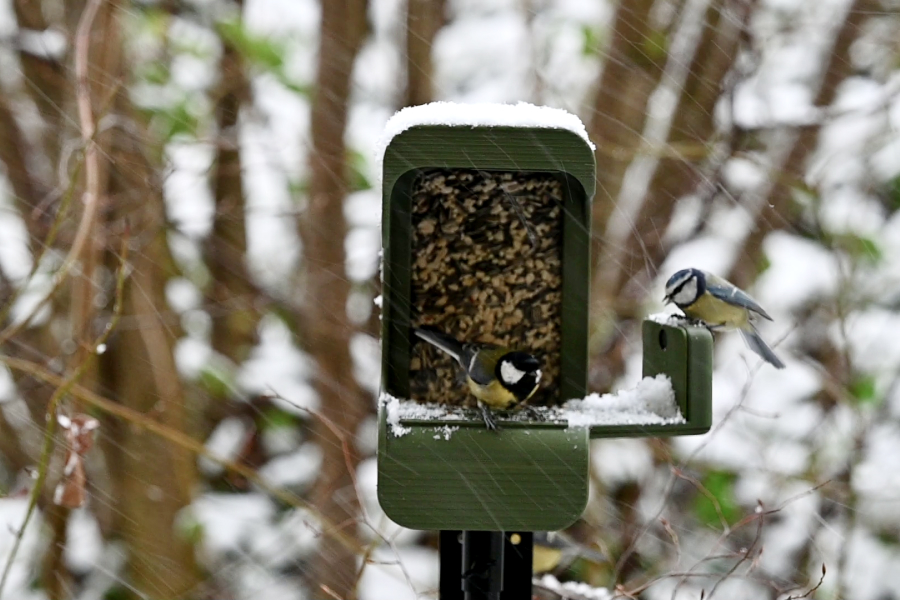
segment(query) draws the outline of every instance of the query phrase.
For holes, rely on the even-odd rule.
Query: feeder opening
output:
[[[495,171],[438,168],[422,170],[411,185],[411,220],[410,319],[412,327],[432,326],[462,341],[491,343],[531,353],[540,358],[542,374],[540,387],[528,404],[551,405],[560,402],[559,378],[561,349],[563,212],[566,179],[552,172]],[[426,343],[416,343],[411,351],[409,367],[411,399],[459,406],[470,396],[459,366],[451,357]]]

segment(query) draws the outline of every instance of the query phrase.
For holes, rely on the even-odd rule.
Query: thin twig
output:
[[[77,107],[82,139],[85,145],[84,152],[85,177],[84,210],[74,241],[64,265],[77,260],[93,228],[96,218],[99,193],[99,168],[97,144],[93,138],[96,127],[92,111],[88,72],[89,64],[89,55],[90,33],[94,20],[103,0],[89,0],[76,29],[74,66],[76,79],[76,92]]]
[[[0,335],[0,343],[9,339],[17,332],[27,325],[30,320],[49,299],[81,256],[87,241],[92,238],[98,213],[99,183],[99,171],[98,148],[94,138],[96,128],[92,111],[89,82],[89,55],[90,33],[95,19],[103,0],[88,0],[77,26],[75,37],[74,68],[76,79],[76,87],[75,92],[82,140],[84,144],[85,190],[83,197],[84,207],[75,237],[72,245],[55,277],[54,284],[49,292],[32,312],[31,317],[8,329]]]
[[[821,576],[817,584],[809,589],[801,595],[797,596],[791,595],[786,598],[786,600],[798,600],[804,598],[811,597],[813,593],[817,591],[822,585],[827,572],[826,566],[823,562],[821,569]]]
[[[81,256],[87,240],[92,237],[97,215],[97,199],[99,195],[99,167],[96,145],[93,139],[95,129],[91,107],[90,89],[88,83],[90,31],[103,0],[89,0],[79,20],[76,32],[74,65],[76,76],[76,94],[82,139],[86,145],[85,152],[86,185],[84,197],[84,208],[75,239],[57,276],[57,285]],[[28,524],[35,510],[45,481],[54,444],[54,435],[56,427],[56,408],[60,400],[85,372],[90,361],[85,359],[56,389],[49,400],[47,410],[47,420],[38,476],[31,494],[29,505],[0,580],[0,597],[5,586]],[[111,331],[110,327],[100,337],[105,340]],[[27,320],[18,325],[22,328]],[[11,335],[6,331],[6,340]],[[12,331],[18,330],[13,326]]]
[[[140,412],[122,405],[91,390],[76,383],[68,391],[71,395],[92,406],[106,413],[149,431],[181,447],[206,458],[241,476],[278,500],[290,506],[304,508],[321,521],[323,527],[328,525],[318,509],[310,503],[287,491],[271,485],[252,468],[222,458],[185,433],[155,420]],[[6,355],[0,355],[0,362],[11,369],[22,372],[51,385],[61,386],[66,382],[64,378],[50,371],[38,363]],[[331,525],[330,529],[323,530],[323,534],[332,536],[352,552],[363,553],[364,548],[353,538],[340,532],[340,526]]]
[[[400,554],[393,539],[389,539],[378,530],[372,522],[371,518],[366,509],[364,500],[358,485],[352,452],[346,434],[332,420],[320,413],[290,400],[279,394],[273,389],[272,391],[275,397],[289,404],[295,408],[308,413],[313,417],[319,419],[341,442],[345,463],[363,520],[373,532],[377,538],[384,542],[394,553],[398,558],[397,565],[411,590],[415,590],[415,585],[409,572],[399,559]],[[355,584],[359,584],[366,565],[372,564],[370,558],[376,548],[374,541],[365,548]]]
[[[46,413],[47,422],[36,481],[31,491],[28,507],[23,521],[16,534],[16,538],[0,579],[0,599],[26,530],[35,510],[46,479],[50,460],[54,445],[54,438],[57,422],[56,414],[59,401],[72,390],[92,362],[90,358],[96,357],[97,348],[106,343],[120,317],[123,305],[124,285],[127,274],[127,262],[128,236],[123,241],[116,286],[116,298],[111,319],[106,328],[92,345],[94,351],[87,355],[88,359],[83,360],[72,373],[64,378],[57,377],[56,387],[48,402]],[[0,356],[0,362],[11,368],[15,368],[10,363],[13,358]]]

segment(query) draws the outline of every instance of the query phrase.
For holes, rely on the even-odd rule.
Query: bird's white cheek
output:
[[[525,374],[525,372],[518,369],[512,364],[506,361],[501,361],[500,370],[501,377],[505,383],[510,385],[518,383]]]
[[[697,299],[697,284],[696,280],[693,280],[684,285],[680,291],[674,296],[672,298],[675,303],[679,305],[686,305],[691,303]]]

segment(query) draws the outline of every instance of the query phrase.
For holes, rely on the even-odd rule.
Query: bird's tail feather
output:
[[[417,337],[435,346],[459,361],[463,351],[462,343],[450,336],[432,328],[415,328],[414,332]]]
[[[755,329],[751,328],[749,329],[740,329],[741,333],[745,341],[750,349],[776,368],[781,369],[785,368],[784,364],[775,354],[772,349],[768,346]]]

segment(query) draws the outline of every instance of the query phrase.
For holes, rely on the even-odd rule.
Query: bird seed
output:
[[[412,187],[412,228],[411,317],[413,326],[430,325],[463,341],[488,342],[532,353],[542,361],[541,386],[528,403],[535,405],[551,405],[559,403],[562,255],[563,187],[556,175],[544,173],[436,169],[423,172]],[[421,340],[413,346],[410,364],[410,390],[412,399],[456,405],[467,403],[471,399],[462,370],[452,358]]]

